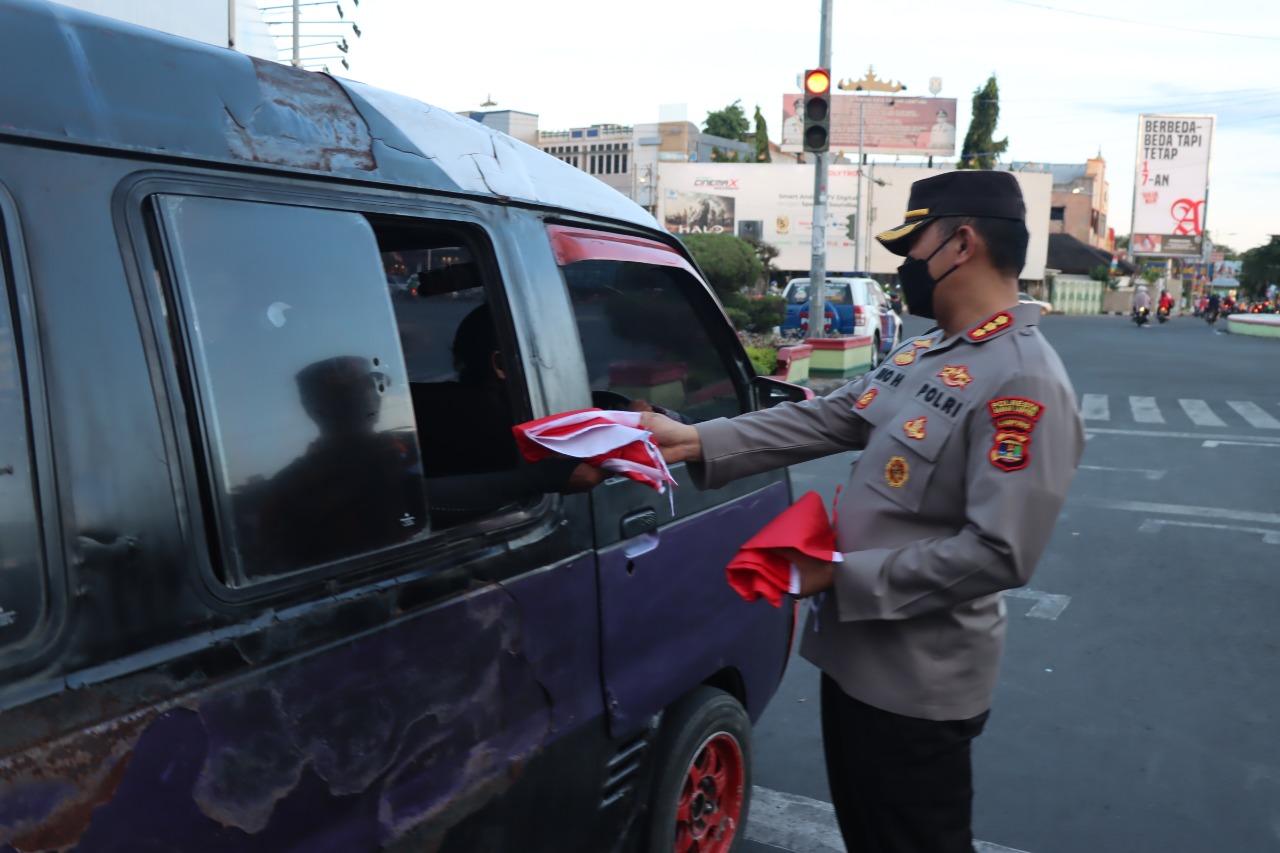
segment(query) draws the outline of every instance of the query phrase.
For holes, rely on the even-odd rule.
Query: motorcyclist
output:
[[[1173,305],[1173,298],[1166,289],[1162,289],[1159,299],[1158,306],[1158,310],[1167,314],[1171,313]]]
[[[1141,326],[1142,322],[1138,321],[1139,315],[1144,315],[1149,312],[1150,297],[1145,286],[1139,285],[1133,299],[1133,317]]]

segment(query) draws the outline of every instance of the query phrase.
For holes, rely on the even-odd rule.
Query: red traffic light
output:
[[[830,76],[828,71],[824,69],[815,69],[806,72],[804,83],[806,92],[816,95],[825,94],[830,90]]]

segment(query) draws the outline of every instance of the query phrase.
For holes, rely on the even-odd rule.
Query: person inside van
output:
[[[260,539],[263,560],[254,562],[275,572],[299,569],[374,550],[411,538],[425,523],[425,505],[418,454],[409,432],[376,429],[381,407],[381,386],[387,378],[374,370],[370,358],[350,355],[329,358],[307,365],[295,375],[301,403],[320,432],[303,453],[265,483],[259,518]]]
[[[522,463],[511,428],[517,423],[506,386],[508,375],[490,305],[482,302],[459,323],[452,346],[457,381],[414,384],[413,391],[414,408],[423,455],[429,506],[434,524],[449,526],[549,493],[573,494],[590,490],[608,476],[605,472],[572,458],[548,458],[532,464]]]

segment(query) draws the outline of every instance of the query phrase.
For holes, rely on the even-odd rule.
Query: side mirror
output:
[[[756,409],[760,410],[770,408],[784,402],[803,402],[814,398],[814,394],[811,389],[766,376],[757,376],[752,379],[751,385]]]

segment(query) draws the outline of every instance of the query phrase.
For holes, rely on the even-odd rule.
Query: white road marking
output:
[[[1056,620],[1065,609],[1071,600],[1071,596],[1059,594],[1052,594],[1026,588],[1005,590],[1003,594],[1007,597],[1032,600],[1036,602],[1026,615],[1029,617],[1050,620]]]
[[[1215,414],[1204,400],[1192,399],[1179,399],[1179,403],[1188,416],[1196,426],[1217,427],[1225,427],[1226,423]]]
[[[746,839],[798,853],[845,853],[845,847],[841,838],[832,805],[822,801],[753,786],[749,816],[746,828]],[[1027,852],[982,841],[974,841],[974,853],[1025,853]]]
[[[1086,434],[1116,435],[1138,437],[1173,438],[1203,440],[1207,439],[1254,444],[1261,446],[1273,446],[1277,438],[1266,436],[1259,436],[1239,434],[1215,434],[1166,431],[1086,427]]]
[[[1280,443],[1246,442],[1235,441],[1205,440],[1202,445],[1203,448],[1215,448],[1226,445],[1258,447],[1280,447]]]
[[[1256,404],[1251,402],[1230,401],[1226,404],[1241,415],[1251,426],[1261,429],[1275,429],[1280,430],[1280,421],[1269,414]]]
[[[1134,420],[1140,423],[1165,423],[1164,419],[1153,397],[1130,396],[1129,400]]]
[[[1280,545],[1280,530],[1272,530],[1232,525],[1183,521],[1167,519],[1146,519],[1138,530],[1143,533],[1161,533],[1166,526],[1175,526],[1237,532],[1262,534],[1264,544]]]
[[[1204,519],[1220,519],[1230,521],[1280,525],[1280,514],[1266,513],[1201,506],[1153,503],[1104,499],[1085,499],[1081,502],[1090,506],[1105,509],[1140,512],[1146,514],[1185,516],[1191,516]]]
[[[1085,465],[1079,465],[1078,467],[1083,470],[1101,471],[1142,474],[1145,479],[1150,480],[1162,480],[1166,473],[1164,470],[1131,468]]]
[[[1086,420],[1110,420],[1108,399],[1106,395],[1096,394],[1084,394],[1082,398],[1081,411],[1082,418]]]

